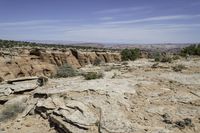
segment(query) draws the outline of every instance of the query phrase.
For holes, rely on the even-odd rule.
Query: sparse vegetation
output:
[[[57,73],[55,77],[60,78],[73,77],[78,75],[78,72],[68,64],[65,63],[65,64],[59,67],[57,71]]]
[[[167,63],[165,62],[171,63],[172,61],[172,57],[169,56],[165,54],[158,53],[154,53],[152,56],[152,58],[153,58],[155,62],[160,62]]]
[[[82,75],[84,76],[86,80],[91,80],[96,79],[103,78],[103,76],[104,76],[102,72],[88,72]]]
[[[124,61],[128,61],[129,60],[133,61],[140,57],[140,50],[136,48],[137,49],[126,49],[122,50],[121,55],[122,60]]]
[[[172,62],[172,58],[168,56],[165,56],[161,58],[160,62],[167,63],[165,62],[171,63]]]
[[[155,53],[153,53],[152,58],[154,58],[155,61],[158,62],[161,60],[161,54],[157,52]]]
[[[171,63],[172,62],[172,58],[168,56],[158,56],[160,57],[156,57],[154,60],[157,62],[159,62],[168,63],[166,62]]]
[[[194,44],[196,45],[191,45],[187,47],[182,49],[181,54],[182,56],[191,55],[196,55],[200,56],[200,44]]]
[[[186,68],[184,65],[180,64],[175,66],[174,65],[173,69],[175,72],[179,72],[183,70],[183,69],[187,69]]]
[[[12,118],[16,117],[19,113],[22,113],[25,107],[20,104],[12,104],[14,105],[10,105],[4,108],[0,113],[0,122],[5,121]]]
[[[180,56],[179,55],[175,55],[171,58],[174,60],[179,60],[180,58]]]
[[[101,59],[97,58],[94,60],[94,64],[92,65],[99,66],[101,63]]]
[[[57,50],[58,48],[61,49],[59,48],[63,49],[68,48],[85,49],[91,49],[95,51],[105,51],[105,48],[101,48],[89,46],[80,46],[71,44],[67,45],[57,44],[49,44],[39,43],[31,42],[21,41],[5,40],[1,40],[0,38],[0,48],[6,48],[21,47],[36,47],[36,48],[40,47],[45,48],[43,47],[48,48],[54,48],[52,49]],[[110,50],[112,50],[111,48]]]

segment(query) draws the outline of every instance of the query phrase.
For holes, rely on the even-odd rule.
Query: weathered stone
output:
[[[12,84],[4,84],[0,85],[0,96],[2,91],[3,94],[4,92],[4,95],[8,95],[12,93],[19,93],[29,91],[36,89],[38,85],[37,84],[36,80],[34,81],[30,81],[16,82]]]
[[[69,123],[70,122],[63,121],[62,117],[58,116],[56,116],[52,114],[51,116],[50,114],[50,120],[55,126],[58,131],[63,132],[79,133],[97,133],[97,131],[92,130],[92,131],[90,130],[81,128]]]
[[[11,84],[15,82],[19,82],[31,80],[35,80],[39,78],[37,77],[21,77],[23,78],[10,79],[5,81],[9,84]]]
[[[71,122],[80,126],[90,126],[94,125],[97,121],[97,117],[87,106],[82,103],[78,101],[70,100],[71,101],[67,101],[66,106],[69,108],[71,108],[75,110],[72,112],[68,112],[64,110],[60,110],[60,114],[68,121],[72,121]]]
[[[16,97],[6,102],[5,105],[12,105],[18,103],[18,104],[22,104],[26,103],[29,97],[29,95],[19,95],[21,96],[16,96]]]
[[[95,60],[97,57],[103,61],[101,62],[113,62],[120,61],[121,59],[120,54],[116,52],[117,53],[103,52],[98,52],[98,53],[87,51],[89,52],[83,52],[80,50],[75,50],[77,49],[62,51],[57,50],[31,49],[24,49],[19,53],[18,53],[11,58],[10,56],[9,59],[9,64],[7,61],[7,57],[1,56],[0,57],[0,67],[1,69],[0,74],[1,80],[4,80],[14,78],[32,76],[42,76],[42,75],[50,77],[55,75],[58,67],[66,63],[70,65],[75,68],[80,68],[84,66],[89,64],[93,64]]]
[[[51,98],[50,97],[46,99],[42,99],[38,101],[36,106],[39,108],[45,108],[47,110],[52,110],[56,108],[56,107]]]

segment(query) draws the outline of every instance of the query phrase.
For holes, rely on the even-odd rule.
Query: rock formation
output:
[[[24,48],[16,49],[18,48],[13,48],[10,50],[6,49],[2,49],[0,52],[0,69],[1,67],[0,76],[0,81],[7,79],[22,77],[27,76],[37,76],[44,75],[50,77],[56,74],[56,71],[58,67],[66,63],[70,65],[75,68],[80,68],[86,65],[90,64],[94,64],[94,63],[97,58],[101,60],[101,62],[117,62],[121,60],[120,54],[117,52],[103,52],[97,51],[99,52],[87,51],[87,52],[74,49],[70,49],[58,50],[52,49]]]
[[[6,80],[0,84],[0,132],[5,133],[25,133],[30,131],[44,133],[69,133],[67,132],[76,133],[151,133],[199,133],[200,129],[200,57],[189,60],[182,59],[169,63],[161,63],[156,64],[152,60],[146,59],[140,59],[133,62],[129,61],[120,63],[110,63],[97,66],[87,66],[80,68],[82,72],[104,70],[104,77],[100,79],[90,80],[86,80],[81,76],[62,78],[32,77],[28,77]],[[177,72],[173,70],[173,66],[181,63],[187,68],[182,71]],[[84,60],[84,52],[77,56]]]

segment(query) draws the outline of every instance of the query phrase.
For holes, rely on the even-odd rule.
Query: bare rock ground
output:
[[[81,76],[72,78],[50,79],[47,84],[41,87],[39,86],[35,87],[36,80],[19,82],[14,85],[4,84],[0,85],[0,132],[11,133],[24,133],[29,132],[33,133],[40,132],[48,132],[52,133],[56,132],[91,133],[162,133],[199,133],[200,129],[200,58],[192,58],[189,60],[182,59],[169,63],[159,63],[155,65],[154,61],[146,59],[140,59],[133,62],[124,62],[117,64],[111,63],[98,66],[87,66],[80,69],[83,71],[104,71],[104,79],[86,80]],[[18,115],[11,118],[7,119],[5,111],[14,105],[17,105]],[[173,67],[180,64],[184,65],[185,69],[179,72],[174,72]],[[28,82],[30,82],[30,86],[24,86]],[[23,91],[19,86],[23,86]],[[20,90],[19,92],[15,91]]]

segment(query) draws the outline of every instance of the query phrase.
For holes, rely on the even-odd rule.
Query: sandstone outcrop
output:
[[[0,52],[0,81],[4,81],[3,80],[15,78],[27,76],[37,76],[44,75],[50,77],[56,74],[57,68],[62,65],[66,63],[70,65],[75,68],[80,68],[85,66],[89,64],[94,64],[94,63],[97,58],[101,60],[101,62],[117,62],[121,60],[120,54],[117,51],[116,53],[110,52],[100,51],[96,52],[88,51],[82,51],[74,49],[58,50],[49,49],[27,48],[22,49],[12,48],[9,53],[9,49],[2,49]]]

